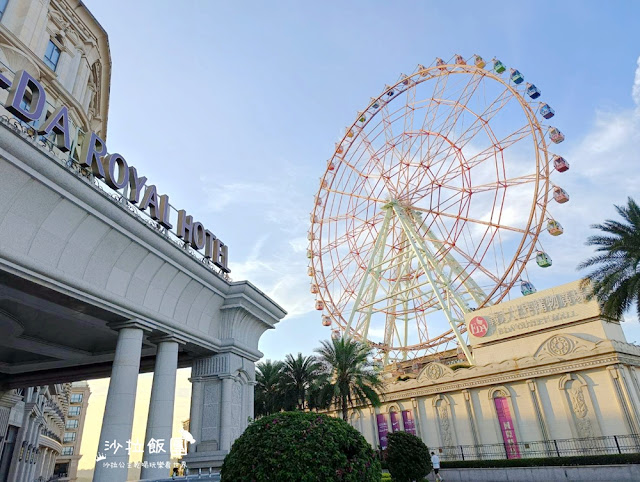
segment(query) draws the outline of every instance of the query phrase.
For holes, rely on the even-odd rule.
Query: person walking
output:
[[[431,455],[431,460],[433,468],[435,475],[435,480],[441,482],[442,482],[442,479],[439,474],[440,466],[440,461],[439,456],[435,454],[432,450]]]

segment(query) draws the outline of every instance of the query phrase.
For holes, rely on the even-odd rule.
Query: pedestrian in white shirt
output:
[[[436,452],[431,452],[431,460],[435,475],[435,480],[438,481],[442,482],[442,479],[439,474],[440,465],[440,461],[439,456],[434,453]]]

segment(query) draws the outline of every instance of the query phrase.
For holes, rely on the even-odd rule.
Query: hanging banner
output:
[[[396,432],[400,431],[400,425],[398,416],[397,412],[393,411],[391,413],[390,411],[390,416],[391,422],[392,432]]]
[[[507,399],[506,397],[499,397],[494,399],[497,414],[504,442],[506,453],[508,459],[516,458],[520,458],[520,454],[515,431]]]
[[[376,418],[377,420],[379,439],[381,448],[384,450],[387,448],[387,444],[388,426],[386,420],[385,414],[378,414]]]
[[[404,431],[411,434],[416,435],[415,424],[413,418],[413,416],[412,411],[408,410],[404,410],[403,412],[402,410],[402,415],[404,426]]]

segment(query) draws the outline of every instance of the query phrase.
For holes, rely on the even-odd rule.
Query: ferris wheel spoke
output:
[[[327,192],[344,196],[349,197],[370,201],[381,203],[385,203],[386,200],[368,196],[361,195],[351,192],[342,191],[337,189],[328,188],[324,190],[328,191]]]
[[[525,125],[502,139],[498,140],[495,145],[487,148],[466,160],[468,169],[471,169],[489,158],[493,157],[496,153],[496,151],[504,151],[516,143],[527,137],[531,134],[529,125]]]
[[[441,125],[436,129],[441,135],[435,142],[441,141],[437,145],[435,153],[431,155],[431,150],[428,151],[428,156],[437,155],[445,139],[449,137],[453,128],[459,120],[461,114],[467,109],[466,106],[470,98],[476,91],[480,84],[484,79],[484,75],[480,76],[474,76],[471,81],[466,84],[459,97],[455,102],[452,109],[449,111],[447,116]]]
[[[480,114],[475,114],[475,118],[467,129],[455,140],[455,144],[461,149],[469,143],[483,128],[488,129],[493,139],[493,133],[490,128],[489,123],[504,107],[507,103],[513,99],[515,95],[509,88],[505,88],[487,108]]]
[[[384,164],[381,160],[377,154],[370,141],[364,129],[360,134],[360,136],[364,144],[366,149],[369,153],[370,157],[373,161],[385,186],[391,195],[396,196],[395,188],[392,183],[389,176],[388,172],[385,172],[385,168]]]
[[[524,234],[529,232],[521,228],[499,224],[488,221],[484,221],[469,217],[461,217],[457,215],[442,211],[439,211],[421,208],[414,206],[413,205],[412,209],[423,212],[428,213],[435,216],[440,216],[449,218],[454,219],[460,219],[463,221],[477,224],[491,227],[497,229],[501,229],[509,231],[512,231]]]
[[[513,178],[498,181],[481,185],[474,186],[468,190],[470,193],[474,194],[482,192],[493,191],[500,189],[507,189],[505,188],[536,182],[538,178],[538,174],[528,174],[530,175],[520,176]]]

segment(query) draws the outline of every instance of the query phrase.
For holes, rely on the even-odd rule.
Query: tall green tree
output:
[[[283,395],[281,385],[283,362],[267,360],[256,365],[256,375],[255,398],[254,407],[256,416],[268,415],[280,411],[283,407]]]
[[[330,341],[323,341],[321,347],[315,350],[319,355],[319,359],[325,366],[330,378],[325,389],[329,399],[341,409],[343,420],[348,421],[348,409],[355,404],[371,403],[375,406],[380,406],[380,399],[379,392],[383,385],[379,374],[373,362],[371,349],[368,345],[355,340],[342,337],[334,338]]]
[[[640,317],[640,208],[633,199],[629,197],[626,206],[614,206],[622,220],[607,220],[601,224],[592,225],[592,228],[600,230],[601,233],[588,238],[587,245],[596,246],[596,255],[588,259],[579,265],[577,269],[596,268],[586,276],[591,282],[593,289],[593,294],[601,304],[604,314],[615,319],[620,319],[625,311],[635,305]]]
[[[307,399],[309,392],[316,378],[322,375],[322,364],[318,362],[315,356],[309,356],[305,357],[299,352],[296,358],[289,353],[285,359],[282,370],[281,385],[286,398],[285,403],[285,408],[289,409],[293,406],[299,410],[303,410],[308,406]]]

